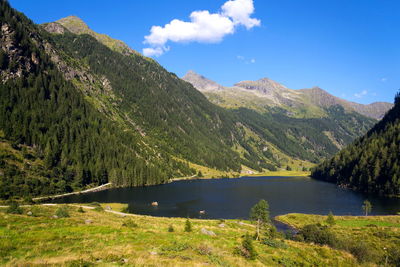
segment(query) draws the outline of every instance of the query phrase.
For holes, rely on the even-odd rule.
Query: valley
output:
[[[206,2],[137,2],[93,3],[56,1],[44,9],[42,1],[22,4],[14,0],[0,0],[0,266],[368,266],[400,266],[400,92],[395,93],[393,103],[382,101],[396,82],[390,60],[397,62],[395,56],[389,55],[391,42],[367,34],[371,28],[363,27],[361,32],[345,32],[353,27],[345,27],[335,40],[324,37],[317,29],[329,21],[329,16],[318,19],[319,15],[334,9],[315,4],[320,9],[298,22],[294,17],[304,14],[312,6],[306,5],[287,13],[295,4],[271,12],[261,9],[256,15],[253,0],[227,0],[217,11],[199,10]],[[187,21],[173,19],[162,27],[164,20],[187,11],[186,6],[193,10]],[[237,78],[231,86],[224,86],[192,70],[197,68],[221,83]],[[265,26],[257,16],[265,14],[271,17],[271,24]],[[277,34],[275,25],[284,25],[284,35]],[[272,19],[276,14],[285,19],[274,25]],[[327,90],[313,85],[314,79],[326,85]],[[284,86],[295,82],[304,86],[295,89]],[[331,26],[323,33],[335,34]],[[262,39],[254,39],[259,32],[264,32]],[[301,35],[296,41],[280,42]],[[387,46],[378,48],[375,39]],[[144,36],[144,25],[151,30]],[[131,47],[142,47],[141,53]],[[257,5],[268,5],[260,0]],[[121,36],[121,41],[110,36]]]

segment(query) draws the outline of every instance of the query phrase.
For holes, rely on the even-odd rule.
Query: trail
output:
[[[68,193],[56,195],[46,196],[33,198],[32,200],[35,201],[45,200],[59,198],[72,195],[83,194],[87,193],[100,191],[105,189],[109,186],[111,186],[111,182],[104,184],[96,187],[80,191]]]

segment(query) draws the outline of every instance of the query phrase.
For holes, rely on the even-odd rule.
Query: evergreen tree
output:
[[[269,206],[266,200],[262,199],[250,209],[250,218],[251,220],[256,222],[257,224],[257,235],[256,239],[258,240],[260,235],[260,228],[264,226],[266,223],[270,222],[269,213]]]

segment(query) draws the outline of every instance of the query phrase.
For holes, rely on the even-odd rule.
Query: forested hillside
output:
[[[2,149],[0,160],[0,198],[8,198],[14,195],[32,195],[70,191],[91,184],[101,184],[107,181],[112,181],[116,184],[134,185],[162,183],[174,175],[190,174],[194,172],[185,164],[174,161],[165,153],[161,153],[146,145],[139,133],[124,129],[97,110],[86,100],[84,94],[76,88],[72,82],[66,80],[50,59],[44,48],[47,44],[42,36],[46,36],[27,17],[12,9],[6,1],[0,1],[1,40],[0,59],[1,74],[0,93],[0,129],[3,135],[2,142],[10,143],[15,151]],[[38,158],[41,164],[30,164],[19,158],[16,151],[21,149],[32,150],[32,153],[21,153],[28,157]]]
[[[329,156],[367,130],[374,121],[336,106],[326,108],[327,117],[298,118],[280,111],[278,107],[265,107],[263,113],[244,108],[228,109],[213,104],[189,83],[182,80],[162,67],[154,60],[143,56],[121,42],[94,32],[76,16],[43,25],[36,25],[22,14],[11,8],[7,1],[1,1],[0,62],[0,198],[5,198],[67,192],[108,182],[118,186],[132,186],[158,184],[163,183],[174,177],[191,176],[203,168],[210,169],[222,175],[239,174],[243,168],[247,171],[275,170],[280,168],[306,170],[323,157]]]
[[[400,195],[400,96],[399,92],[395,98],[395,105],[385,116],[382,120],[378,123],[364,136],[360,138],[330,159],[315,168],[312,173],[312,177],[318,179],[336,183],[340,185],[348,187],[367,193],[386,195]]]

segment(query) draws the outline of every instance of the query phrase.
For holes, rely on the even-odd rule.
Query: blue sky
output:
[[[227,15],[227,9],[222,7],[228,0],[169,0],[133,1],[79,0],[60,1],[48,0],[9,0],[13,7],[24,13],[36,23],[42,23],[56,20],[69,15],[76,15],[83,19],[94,31],[107,34],[114,38],[122,40],[134,49],[140,51],[146,48],[163,48],[163,54],[154,58],[162,65],[170,71],[182,76],[191,69],[225,86],[230,86],[241,80],[254,80],[264,77],[268,77],[294,89],[306,88],[318,86],[339,97],[362,103],[370,103],[376,101],[386,101],[391,102],[400,85],[400,1],[396,0],[277,0],[273,1],[261,0],[253,0],[254,11],[249,13],[248,20],[237,21],[238,15]],[[190,15],[195,11],[207,11],[203,19],[211,18],[210,14],[216,14],[217,22],[201,30],[204,34],[196,32],[195,36],[183,34],[179,27],[171,27],[167,33],[164,26],[175,19],[186,22],[191,22]],[[161,26],[161,32],[158,37],[165,36],[161,44],[144,43],[145,37],[151,35],[151,26]],[[206,31],[213,25],[218,27],[216,35],[208,35]],[[225,31],[229,33],[218,35],[218,31]],[[224,29],[223,22],[229,22]],[[245,2],[250,0],[239,0]]]

